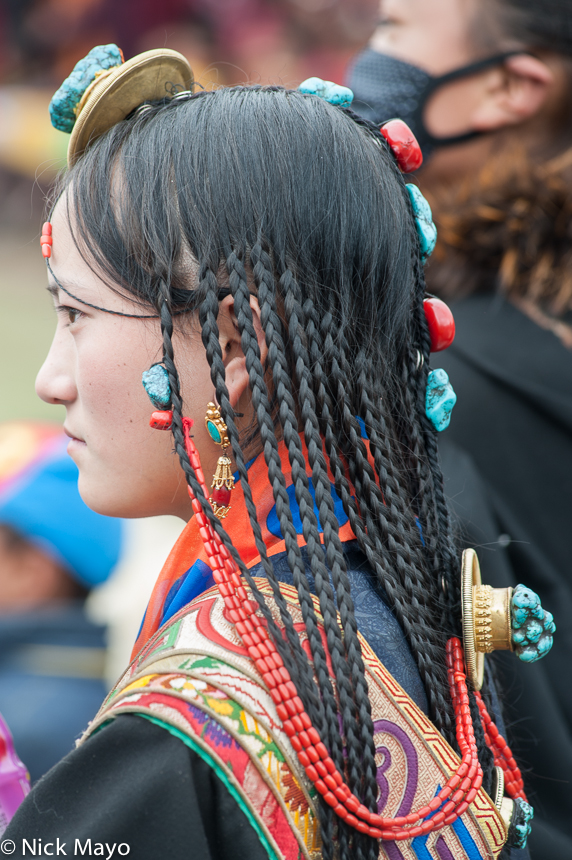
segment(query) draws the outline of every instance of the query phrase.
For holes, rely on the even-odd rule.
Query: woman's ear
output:
[[[549,65],[542,60],[528,54],[523,53],[506,58],[502,66],[489,72],[487,76],[487,86],[483,88],[482,98],[473,113],[471,125],[474,129],[480,131],[490,131],[522,123],[538,114],[545,105],[555,81],[555,76]]]
[[[245,357],[242,347],[242,340],[235,311],[233,296],[228,296],[220,302],[218,319],[219,333],[219,339],[225,367],[226,381],[231,405],[235,408],[241,397],[247,390],[249,386],[249,375]],[[262,327],[260,309],[257,297],[251,296],[250,303],[254,332],[257,340],[261,363],[264,367],[268,351],[264,332]]]
[[[525,53],[508,57],[499,65],[467,77],[460,78],[438,88],[428,101],[424,114],[424,119],[428,130],[438,138],[461,134],[467,131],[491,132],[507,127],[521,124],[541,111],[554,88],[555,74],[546,62]]]

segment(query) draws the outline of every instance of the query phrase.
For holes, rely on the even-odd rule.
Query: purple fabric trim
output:
[[[397,725],[387,719],[380,719],[373,723],[374,733],[384,732],[395,738],[403,749],[406,758],[407,766],[406,784],[402,801],[394,817],[408,814],[411,810],[418,784],[418,764],[417,753],[412,742],[406,733]],[[380,788],[380,797],[378,803],[378,813],[382,813],[388,798],[389,788],[385,774],[391,763],[391,756],[387,747],[381,746],[375,750],[384,754],[384,760],[377,773],[377,781]],[[384,842],[383,847],[390,860],[403,860],[403,855],[396,842]]]
[[[444,836],[439,836],[435,844],[435,849],[440,859],[441,860],[455,860],[451,852],[447,846],[443,837]]]
[[[418,764],[417,753],[412,742],[404,730],[389,720],[381,719],[373,723],[374,733],[385,732],[396,739],[404,751],[407,763],[407,771],[406,784],[401,804],[396,812],[395,817],[407,815],[411,810],[418,784]],[[383,773],[386,767],[385,762],[380,769],[383,781],[385,779]],[[381,815],[385,807],[378,804],[378,811]],[[382,745],[379,749],[387,756],[388,752]]]

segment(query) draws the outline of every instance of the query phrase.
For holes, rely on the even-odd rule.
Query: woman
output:
[[[377,121],[405,113],[427,156],[418,181],[432,204],[439,232],[439,244],[427,272],[429,288],[454,302],[458,337],[442,363],[455,382],[459,404],[444,446],[451,440],[467,449],[486,483],[496,529],[483,542],[491,541],[496,553],[483,553],[482,559],[507,554],[516,581],[523,577],[551,606],[558,606],[559,642],[551,659],[523,675],[516,660],[502,665],[503,687],[513,690],[519,707],[506,715],[514,727],[536,810],[531,852],[564,860],[572,855],[572,793],[566,789],[572,764],[572,697],[562,679],[568,671],[572,649],[572,586],[570,577],[568,528],[572,487],[572,313],[570,277],[570,232],[572,201],[570,96],[572,44],[572,3],[568,0],[483,0],[477,4],[454,0],[383,0],[381,22],[368,50],[356,60],[349,84]],[[466,491],[457,497],[463,507]]]
[[[466,690],[460,645],[460,575],[443,496],[434,424],[452,404],[448,385],[433,391],[421,251],[432,232],[418,195],[404,183],[394,152],[407,162],[411,146],[310,93],[247,86],[192,95],[190,68],[174,51],[150,52],[123,65],[108,45],[107,64],[92,83],[71,122],[70,164],[42,239],[59,322],[54,342],[37,382],[43,399],[66,405],[69,451],[80,469],[79,491],[90,506],[101,513],[134,517],[174,512],[189,522],[158,579],[128,671],[74,752],[39,784],[6,833],[18,846],[29,834],[84,847],[110,845],[139,857],[415,857],[434,844],[441,858],[497,856],[508,837],[522,844],[528,804],[503,796],[503,782],[484,737],[479,710],[484,702]],[[522,799],[522,782],[497,729],[481,712],[497,761],[505,757],[507,794]],[[64,118],[76,80],[72,77],[53,108]],[[348,94],[319,81],[314,90],[342,103]],[[487,681],[483,696],[492,708],[494,691]],[[462,765],[448,744],[459,745]],[[538,608],[547,632],[552,623]]]

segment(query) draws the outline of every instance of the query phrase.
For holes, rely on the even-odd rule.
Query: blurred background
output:
[[[0,0],[0,260],[0,360],[4,369],[0,421],[27,418],[63,420],[63,413],[41,402],[34,393],[34,378],[49,346],[54,320],[50,297],[44,292],[45,270],[38,244],[45,192],[64,162],[68,136],[51,128],[47,108],[51,96],[75,65],[93,46],[112,42],[119,45],[127,58],[147,49],[165,46],[182,52],[192,64],[197,81],[206,88],[243,82],[276,83],[294,86],[311,75],[342,82],[350,57],[369,40],[378,18],[378,0],[161,0],[39,0]]]

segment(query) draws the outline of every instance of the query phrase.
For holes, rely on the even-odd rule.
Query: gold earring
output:
[[[209,499],[215,514],[219,519],[224,519],[229,512],[231,492],[234,487],[234,480],[231,469],[231,461],[225,452],[229,445],[228,429],[221,416],[220,409],[212,402],[208,402],[205,418],[205,426],[210,437],[214,442],[222,447],[222,453],[218,460],[211,486],[211,495]]]

